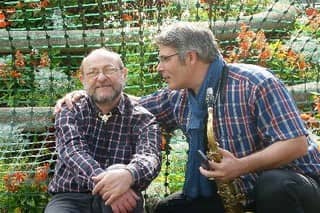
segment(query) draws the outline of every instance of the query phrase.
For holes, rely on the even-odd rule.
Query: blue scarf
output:
[[[222,73],[224,62],[220,54],[211,64],[204,80],[197,95],[194,95],[193,91],[188,90],[188,104],[190,112],[190,116],[188,120],[187,127],[187,131],[189,138],[189,149],[188,158],[185,177],[185,182],[183,190],[184,194],[190,199],[196,198],[201,196],[204,197],[208,197],[213,194],[213,190],[212,183],[204,176],[200,174],[199,168],[201,164],[201,160],[197,152],[198,149],[202,150],[205,154],[204,136],[205,124],[205,119],[207,115],[206,92],[208,90],[206,89],[212,87],[214,92],[219,83]]]

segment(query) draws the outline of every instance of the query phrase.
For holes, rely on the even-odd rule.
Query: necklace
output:
[[[112,115],[112,114],[113,113],[109,112],[106,114],[102,114],[100,111],[98,115],[99,117],[99,119],[100,117],[105,124],[108,120]]]

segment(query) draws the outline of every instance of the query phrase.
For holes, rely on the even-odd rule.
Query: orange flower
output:
[[[307,113],[301,113],[300,116],[302,120],[307,121],[310,119],[311,115]]]
[[[22,74],[19,72],[14,70],[10,72],[10,74],[12,78],[17,78],[15,79],[21,78]]]
[[[285,48],[280,44],[279,43],[278,50],[276,53],[276,57],[280,59],[286,59],[287,55]]]
[[[310,16],[308,17],[312,16],[316,16],[318,13],[317,9],[313,8],[307,8],[306,11],[307,16]]]
[[[47,52],[44,52],[41,56],[40,62],[39,66],[42,67],[49,67],[50,65],[50,60],[49,56]]]
[[[21,182],[20,183],[24,181],[27,176],[26,173],[25,173],[18,171],[14,173],[15,179],[16,177],[17,182]]]
[[[123,20],[126,21],[132,21],[133,19],[133,17],[132,16],[127,14],[123,14],[122,17]]]
[[[311,28],[315,30],[318,30],[320,26],[320,14],[319,14],[309,17],[309,23],[308,23]]]
[[[240,33],[239,33],[237,38],[240,40],[253,40],[251,39],[255,38],[256,34],[252,31],[249,30],[249,26],[245,25],[247,24],[241,23],[240,29]]]
[[[18,171],[11,174],[6,174],[3,178],[5,185],[6,189],[10,192],[17,192],[19,188],[21,183],[23,183],[27,176],[25,173]]]
[[[40,2],[39,8],[40,6],[40,8],[44,8],[48,7],[50,3],[49,0],[43,0],[41,1]]]
[[[303,70],[307,68],[308,66],[308,65],[304,59],[299,59],[297,63],[298,68],[301,70]]]
[[[161,146],[161,150],[164,151],[166,147],[167,142],[164,135],[162,135],[162,141]]]
[[[241,41],[239,44],[240,49],[243,51],[248,51],[250,48],[252,43],[249,41]]]
[[[6,69],[6,64],[0,62],[0,78],[5,78],[7,76]]]
[[[292,50],[290,48],[287,52],[287,55],[288,59],[293,60],[291,61],[295,61],[297,57],[297,54]]]
[[[316,118],[312,117],[310,117],[307,122],[307,125],[311,128],[319,128],[320,127],[320,123],[319,122]]]
[[[314,109],[318,111],[319,114],[320,112],[320,102],[316,102],[315,104],[315,108]]]
[[[40,187],[40,191],[45,192],[47,192],[47,188],[48,189],[47,185],[41,185]]]
[[[6,17],[4,13],[1,11],[0,12],[0,28],[4,28],[8,26],[8,22],[6,21]]]
[[[36,182],[42,182],[47,180],[49,168],[49,163],[46,163],[42,166],[40,166],[36,168],[36,172],[34,178]]]
[[[265,47],[266,45],[267,47],[266,42],[266,38],[263,30],[260,30],[256,35],[255,47],[258,49],[261,49]]]
[[[25,62],[23,54],[18,50],[15,55],[15,66],[18,67],[23,67],[25,66]]]
[[[259,59],[263,60],[263,61],[270,58],[272,54],[270,48],[267,46],[263,48],[261,52],[260,51],[258,58],[259,56]]]

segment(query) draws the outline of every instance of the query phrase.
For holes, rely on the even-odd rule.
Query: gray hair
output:
[[[200,59],[208,63],[210,63],[214,60],[216,56],[220,54],[219,48],[217,43],[215,37],[209,28],[202,27],[193,23],[187,22],[180,22],[172,24],[158,34],[155,39],[156,44],[160,46],[166,46],[174,48],[178,51],[180,59],[183,60],[185,59],[185,56],[188,51],[195,51]]]

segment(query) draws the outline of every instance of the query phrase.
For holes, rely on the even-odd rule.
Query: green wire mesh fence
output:
[[[148,94],[164,86],[156,71],[157,61],[157,49],[153,42],[153,36],[168,24],[177,21],[195,22],[208,27],[214,32],[220,44],[224,56],[228,62],[244,62],[270,67],[286,84],[294,96],[301,110],[311,112],[318,100],[313,98],[318,92],[320,52],[320,5],[319,1],[259,0],[230,0],[226,1],[208,0],[85,0],[30,0],[18,1],[0,1],[0,212],[41,212],[49,198],[45,191],[54,167],[55,158],[53,128],[53,107],[57,99],[72,90],[81,88],[78,76],[78,69],[81,59],[92,49],[104,46],[120,53],[129,71],[126,92],[139,96]],[[184,137],[178,130],[172,137],[167,135],[167,143],[163,145],[163,155],[164,161],[161,173],[146,192],[149,208],[158,199],[180,189],[183,183],[184,164],[187,148]]]

